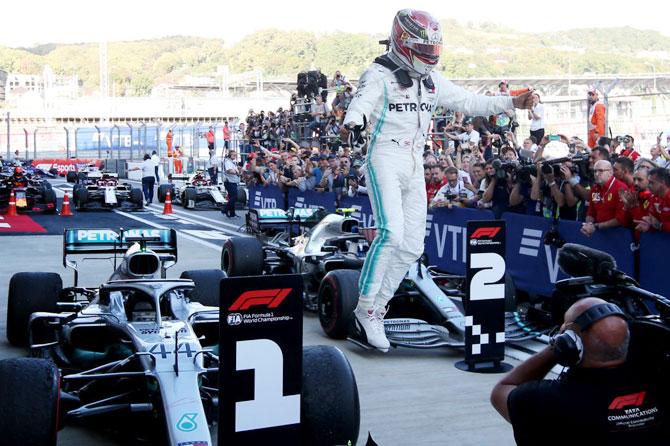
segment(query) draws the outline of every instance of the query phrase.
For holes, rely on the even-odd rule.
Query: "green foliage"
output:
[[[339,32],[319,34],[302,31],[285,31],[266,29],[249,35],[231,47],[225,47],[222,40],[183,36],[172,36],[159,39],[108,43],[108,61],[110,81],[118,95],[147,95],[154,85],[163,82],[179,83],[187,75],[212,75],[219,65],[227,65],[233,74],[260,68],[267,79],[294,79],[298,71],[319,67],[330,78],[338,69],[350,78],[357,78],[376,56],[384,52],[378,41],[386,36]],[[591,73],[651,73],[650,61],[657,72],[670,72],[670,62],[637,57],[641,51],[670,51],[670,39],[657,32],[630,28],[586,29],[537,34],[521,33],[491,23],[461,24],[453,20],[444,20],[445,40],[440,69],[449,77],[499,77],[533,75],[559,75]],[[98,43],[77,44],[46,44],[31,48],[16,49],[0,47],[0,69],[13,73],[39,74],[47,63],[57,75],[77,75],[83,83],[85,93],[96,90],[99,84]]]

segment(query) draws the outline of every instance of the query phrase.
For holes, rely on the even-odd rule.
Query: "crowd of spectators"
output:
[[[545,135],[544,111],[539,94],[535,94],[535,107],[520,116],[512,109],[497,116],[468,116],[437,109],[430,137],[425,147],[424,166],[428,208],[464,207],[490,210],[498,217],[507,212],[583,222],[582,232],[590,237],[595,231],[622,226],[639,232],[670,229],[670,174],[667,170],[670,155],[659,137],[648,158],[642,157],[631,135],[614,138],[601,137],[593,149],[577,136]],[[303,191],[307,190],[336,192],[338,198],[365,194],[364,153],[354,153],[346,144],[346,131],[342,122],[355,88],[337,71],[328,88],[310,100],[293,98],[290,109],[256,114],[251,111],[246,121],[246,137],[251,147],[242,178],[249,185],[276,185],[286,190],[293,187]],[[531,134],[517,135],[518,118],[529,119]],[[509,90],[504,80],[495,94],[520,94],[527,90]],[[555,159],[558,148],[566,154]],[[328,93],[334,93],[334,98],[328,104]],[[310,102],[311,106],[305,110],[304,102]]]

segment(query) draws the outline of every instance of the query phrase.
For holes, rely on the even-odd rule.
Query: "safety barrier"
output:
[[[546,296],[551,295],[556,281],[567,277],[560,271],[557,262],[557,242],[562,241],[581,244],[607,252],[615,258],[619,269],[638,279],[642,287],[666,296],[670,296],[670,281],[666,276],[670,269],[665,263],[670,247],[670,234],[660,233],[643,234],[638,250],[634,245],[631,231],[623,228],[596,231],[592,237],[586,237],[580,232],[581,222],[559,220],[557,225],[545,218],[505,212],[501,218],[506,221],[507,240],[506,245],[507,270],[511,275],[517,288],[526,292]],[[495,219],[492,211],[458,208],[450,209],[440,208],[429,211],[426,223],[426,240],[425,251],[431,264],[443,270],[458,274],[465,274],[466,231],[467,221]],[[249,188],[249,208],[323,207],[332,213],[336,207],[334,193],[301,192],[293,188],[286,194],[277,186],[255,186]],[[343,197],[339,206],[357,209],[353,215],[367,227],[375,226],[369,199],[365,196]],[[545,239],[553,239],[553,243],[545,244]],[[639,261],[639,272],[634,266]]]

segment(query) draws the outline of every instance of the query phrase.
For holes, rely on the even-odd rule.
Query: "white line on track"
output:
[[[219,230],[226,233],[238,235],[240,234],[239,229],[241,225],[237,225],[226,223],[213,219],[185,211],[173,209],[173,214],[177,215],[181,219],[204,226]],[[155,211],[162,210],[160,205],[156,204],[152,204],[146,208]],[[223,228],[224,225],[233,228],[231,229]],[[210,224],[205,222],[211,222],[217,225]]]
[[[149,221],[126,212],[120,211],[115,209],[114,212],[129,218],[159,229],[170,229],[165,226]],[[204,246],[214,249],[220,252],[221,250],[221,246],[211,243],[205,241],[198,238],[185,233],[182,231],[176,231],[180,233],[180,237],[186,238]]]

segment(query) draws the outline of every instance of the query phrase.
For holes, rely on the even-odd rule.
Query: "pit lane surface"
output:
[[[343,351],[351,363],[357,379],[361,408],[361,426],[358,444],[365,444],[369,431],[378,445],[514,445],[512,429],[494,410],[489,403],[489,392],[500,376],[462,372],[453,366],[462,355],[447,349],[429,350],[392,349],[388,354],[365,351],[350,343],[330,340],[323,334],[316,315],[306,312],[304,318],[303,341],[305,345],[323,344],[336,346]],[[178,233],[179,263],[168,271],[168,277],[178,277],[183,270],[220,267],[220,248],[227,237],[234,235],[243,222],[242,218],[228,219],[216,211],[188,211],[175,207],[174,217],[168,219],[161,215],[162,205],[153,204],[146,212],[83,212],[70,219],[53,215],[42,215],[33,217],[48,229],[47,235],[32,236],[6,235],[0,237],[5,260],[0,265],[0,359],[25,355],[26,351],[9,346],[5,336],[8,282],[14,273],[22,271],[53,271],[61,274],[65,287],[72,284],[73,272],[62,267],[62,227],[139,227],[148,226],[176,228]],[[60,433],[58,445],[115,445],[128,444],[103,433],[81,427],[68,427]],[[111,261],[83,262],[79,279],[83,286],[98,286],[112,271]]]

